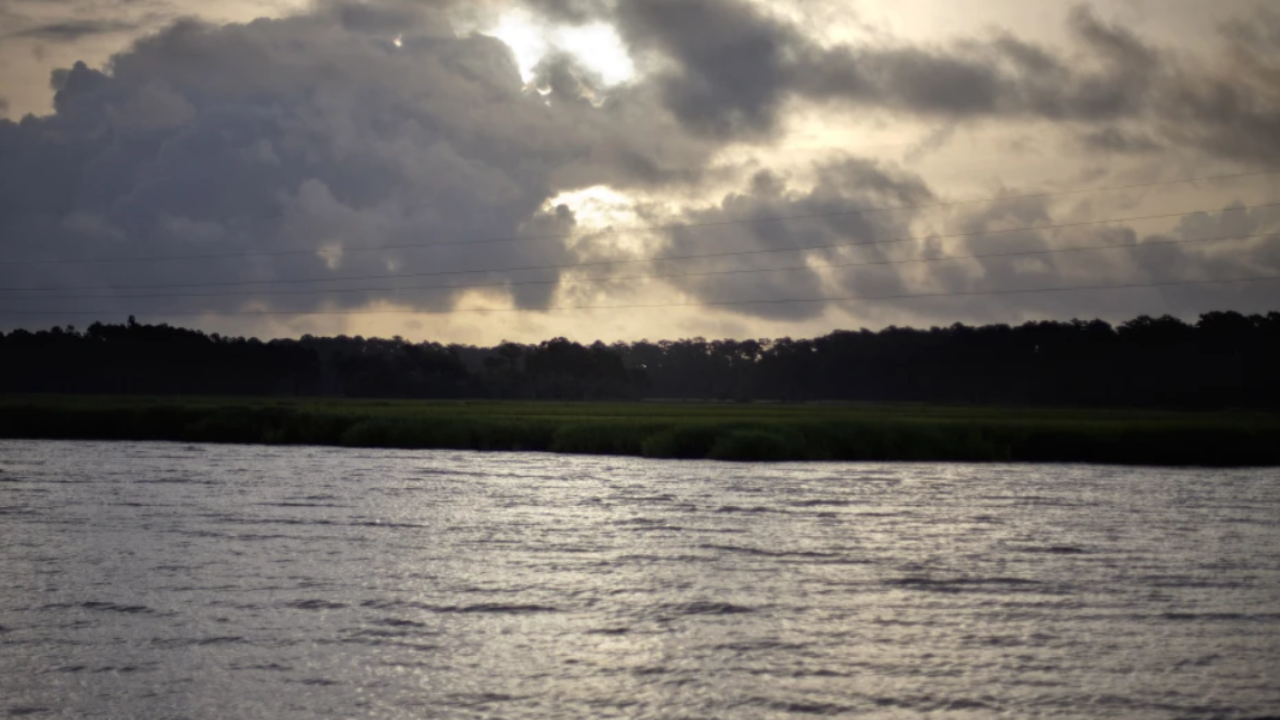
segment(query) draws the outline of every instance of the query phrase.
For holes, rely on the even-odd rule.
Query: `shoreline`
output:
[[[1280,415],[1241,411],[1200,412],[1123,409],[954,407],[919,405],[851,406],[771,405],[723,405],[453,401],[62,396],[0,396],[0,437],[14,439],[155,440],[165,441],[380,448],[521,451],[736,461],[1042,462],[1164,466],[1259,467],[1280,466]]]

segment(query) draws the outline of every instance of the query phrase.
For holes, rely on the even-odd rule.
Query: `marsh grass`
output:
[[[470,402],[25,396],[0,398],[0,437],[329,445],[361,447],[539,451],[749,461],[826,460],[1015,461],[1227,466],[1280,464],[1280,416],[1248,412],[1191,413],[1148,410],[1112,410],[906,405],[846,405]]]

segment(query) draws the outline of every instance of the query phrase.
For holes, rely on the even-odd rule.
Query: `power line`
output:
[[[464,284],[392,287],[375,287],[280,291],[214,293],[169,293],[126,295],[56,295],[10,299],[32,300],[103,299],[118,300],[197,297],[206,298],[228,298],[274,296],[318,295],[338,293],[392,292],[447,289],[462,290],[500,288],[517,286],[600,283],[658,279],[718,276],[808,270],[918,264],[950,261],[1046,255],[1088,251],[1129,250],[1224,241],[1234,241],[1265,237],[1274,237],[1278,233],[1254,233],[1256,234],[1177,240],[1079,246],[1049,249],[902,259],[796,265],[776,267],[694,272],[525,281],[481,284]]]
[[[905,236],[891,239],[754,250],[599,261],[577,263],[549,264],[487,269],[446,270],[417,273],[390,274],[285,280],[158,284],[118,286],[85,286],[26,288],[0,288],[3,292],[41,292],[71,290],[145,290],[262,285],[303,284],[360,280],[392,280],[397,279],[546,270],[559,270],[606,266],[786,253],[816,250],[896,244],[932,239],[955,239],[1072,228],[1180,217],[1190,214],[1212,212],[1212,210],[1191,210],[1151,215],[1014,228],[916,236]],[[1226,208],[1221,212],[1251,210],[1280,207],[1280,202],[1249,206],[1239,205]],[[39,299],[52,299],[60,296],[39,296]],[[117,296],[101,295],[93,298],[109,298]],[[524,283],[501,283],[507,285]]]
[[[466,313],[548,312],[594,310],[665,309],[688,307],[845,302],[864,302],[911,299],[986,296],[1084,291],[1099,291],[1260,282],[1280,280],[1280,275],[1190,281],[1173,281],[1108,285],[1063,286],[1058,287],[927,293],[910,293],[887,295],[743,300],[648,304],[588,306],[550,306],[535,308],[467,308],[444,310],[366,310],[344,311],[264,311],[217,313],[208,312],[156,313],[158,317],[332,316],[387,315],[448,315]],[[0,311],[0,315],[16,316],[81,315],[97,315],[101,311]]]
[[[343,247],[343,253],[378,252],[395,249],[412,249],[451,246],[469,246],[485,244],[582,237],[595,237],[727,226],[821,218],[844,217],[883,212],[932,209],[996,202],[1055,197],[1227,180],[1280,175],[1280,171],[1264,171],[1173,180],[1039,193],[999,196],[969,200],[873,207],[848,210],[736,219],[695,223],[660,224],[639,228],[612,229],[586,233],[564,233],[512,236],[419,243],[407,243],[372,246]],[[44,260],[0,260],[0,266],[97,264],[231,258],[299,256],[317,254],[317,249],[145,256],[117,258],[54,259]]]

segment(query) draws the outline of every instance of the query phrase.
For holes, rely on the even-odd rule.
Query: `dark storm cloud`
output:
[[[107,36],[133,37],[146,30],[156,28],[178,16],[173,6],[165,0],[0,0],[0,44],[10,41],[31,41],[42,44],[71,45],[83,40]],[[33,15],[30,11],[34,6],[40,11]],[[42,48],[37,50],[38,54],[44,52]]]
[[[705,135],[726,136],[763,133],[774,128],[786,89],[794,83],[795,63],[790,55],[807,44],[793,28],[766,15],[756,6],[731,0],[656,0],[624,2],[619,8],[618,19],[624,38],[637,50],[655,50],[676,65],[657,79],[665,104],[690,128]]]
[[[868,318],[887,311],[917,313],[924,323],[939,317],[982,322],[1009,320],[1011,310],[1016,318],[1071,317],[1125,317],[1140,313],[1191,315],[1221,306],[1254,313],[1275,310],[1278,282],[1175,285],[1210,280],[1280,275],[1280,209],[1228,206],[1217,212],[1189,212],[1168,232],[1152,232],[1137,225],[1121,223],[1065,230],[1020,229],[1064,222],[1045,198],[1022,198],[997,202],[959,217],[954,232],[967,234],[944,245],[925,239],[913,247],[903,248],[899,257],[984,256],[959,260],[885,267],[857,268],[842,274],[851,295],[876,295],[865,290],[867,281],[900,282],[905,289],[895,294],[936,294],[940,297],[874,302],[850,302],[848,308]],[[1080,247],[1113,246],[1116,250],[1088,250],[1027,255],[1022,253]],[[1080,291],[1001,294],[1012,290],[1083,287]],[[1109,290],[1105,287],[1145,283],[1176,283],[1164,287]]]
[[[592,21],[607,15],[611,10],[611,3],[604,0],[524,0],[524,4],[539,15],[553,21],[575,24],[580,24]]]
[[[359,33],[394,37],[406,29],[411,29],[418,37],[437,34],[451,35],[452,31],[443,11],[450,4],[442,0],[429,0],[425,2],[415,2],[411,0],[384,0],[374,3],[345,0],[316,0],[313,7],[314,14],[336,21],[345,30]]]
[[[1186,59],[1101,18],[1086,5],[1071,11],[1067,23],[1075,44],[1066,50],[1044,47],[1000,32],[989,38],[936,46],[876,41],[823,47],[790,22],[744,0],[633,0],[619,4],[616,19],[633,52],[660,57],[666,64],[656,79],[666,106],[693,132],[717,138],[767,137],[778,129],[788,100],[835,103],[934,122],[1044,120],[1078,127],[1089,147],[1103,151],[1138,149],[1135,134],[1121,139],[1113,127],[1120,120],[1144,125],[1150,145],[1177,143],[1236,161],[1273,163],[1280,158],[1280,63],[1280,13],[1261,11],[1250,21],[1224,25],[1217,54]]]
[[[1082,207],[1062,206],[1051,197],[1016,197],[940,211],[954,216],[934,235],[920,229],[937,212],[928,206],[941,202],[922,179],[883,163],[849,160],[817,168],[815,184],[791,187],[787,179],[765,171],[715,205],[690,212],[680,220],[696,225],[670,231],[670,253],[681,256],[733,251],[820,249],[727,257],[682,264],[676,271],[722,273],[669,278],[669,283],[703,302],[830,297],[832,302],[729,305],[725,311],[748,317],[782,320],[811,319],[836,304],[864,319],[917,317],[913,322],[932,323],[939,317],[979,322],[1042,317],[1122,317],[1142,312],[1194,314],[1216,306],[1267,312],[1280,298],[1276,283],[1247,283],[1108,291],[1087,288],[1112,285],[1193,282],[1280,274],[1280,209],[1228,206],[1217,212],[1187,213],[1167,232],[1151,232],[1149,225],[1120,222],[1054,230],[1051,226],[1080,221]],[[784,222],[764,221],[725,227],[714,222],[795,216],[809,216]],[[1076,292],[1003,294],[1010,290],[1085,287]],[[787,267],[776,272],[723,273]],[[886,207],[904,208],[887,212],[861,212]]]
[[[939,128],[934,144],[968,122],[1050,121],[1096,152],[1155,153],[1171,144],[1272,167],[1280,154],[1280,21],[1273,12],[1224,29],[1225,51],[1196,65],[1079,9],[1068,18],[1077,45],[1065,52],[1003,34],[943,47],[891,43],[821,46],[792,24],[738,0],[529,2],[564,23],[609,17],[650,75],[611,89],[570,56],[548,56],[528,89],[507,46],[485,35],[456,36],[445,17],[450,1],[355,3],[327,0],[294,17],[218,27],[184,20],[143,38],[98,71],[82,63],[51,73],[55,113],[0,123],[0,237],[5,259],[41,261],[30,265],[0,264],[0,286],[67,287],[253,281],[243,297],[154,300],[3,300],[3,309],[93,309],[115,317],[172,311],[361,309],[385,300],[431,311],[455,307],[460,290],[413,290],[414,285],[497,283],[558,277],[558,271],[506,272],[503,268],[606,259],[616,246],[581,249],[544,236],[572,232],[578,221],[568,208],[543,209],[559,193],[604,183],[622,190],[687,191],[689,210],[675,210],[677,222],[700,224],[800,215],[821,217],[671,230],[663,254],[787,249],[913,236],[916,212],[856,213],[863,208],[931,203],[936,196],[924,180],[883,163],[854,159],[827,162],[802,179],[761,170],[741,189],[708,206],[698,195],[717,151],[730,141],[771,138],[794,100],[928,121]],[[1276,267],[1277,243],[1265,239],[1233,247],[1170,246],[1131,256],[1072,254],[945,263],[672,278],[673,286],[703,301],[973,291],[1042,285],[1177,279]],[[1031,229],[958,243],[926,238],[913,245],[750,255],[714,264],[654,264],[653,271],[744,269],[898,258],[926,254],[1047,249],[1057,238]],[[1061,221],[1045,201],[1009,199],[962,216],[955,226],[973,232]],[[472,269],[487,272],[386,282],[386,289],[344,293],[269,295],[265,291],[315,289],[278,281],[303,278],[404,275]],[[1019,295],[1017,308],[1091,313],[1105,298]],[[742,316],[799,320],[825,310],[818,303],[735,306]],[[554,284],[497,289],[528,309],[551,303]],[[1001,297],[934,302],[935,316],[1007,305]],[[86,263],[85,259],[230,254],[206,260]],[[1120,226],[1091,235],[1131,243],[1149,235]],[[521,241],[413,249],[402,246],[514,237]],[[1275,289],[1257,286],[1239,291],[1252,302]],[[1275,229],[1275,218],[1254,218],[1259,228]]]
[[[1166,147],[1155,141],[1149,133],[1141,131],[1128,131],[1113,127],[1108,127],[1083,133],[1079,139],[1081,143],[1086,149],[1096,152],[1135,155],[1157,153]]]
[[[908,235],[913,211],[858,212],[869,208],[918,205],[934,198],[933,193],[920,178],[868,160],[848,159],[815,167],[816,183],[803,189],[789,187],[787,180],[768,171],[758,172],[743,190],[726,195],[720,203],[689,212],[682,220],[694,226],[671,230],[669,254],[680,256],[714,253],[731,244],[733,252],[780,251],[718,259],[712,269],[746,270],[785,267],[801,268],[772,272],[695,276],[671,279],[672,284],[703,301],[766,300],[814,297],[832,294],[824,285],[821,271],[804,267],[807,259],[822,265],[854,257],[853,248],[823,247],[838,244],[863,243]],[[821,314],[825,308],[819,303],[771,304],[728,306],[732,312],[775,319],[800,319]],[[866,291],[888,292],[902,289],[902,283],[893,275],[877,277]],[[880,258],[884,254],[873,246],[858,249],[857,257]],[[755,221],[739,225],[714,225],[728,221]],[[783,252],[804,248],[821,248],[808,252]],[[783,221],[777,219],[800,215],[806,217]],[[707,263],[689,269],[695,273]]]
[[[0,124],[0,236],[8,259],[41,261],[30,266],[0,265],[1,286],[88,286],[253,281],[268,289],[280,279],[493,269],[452,279],[462,285],[528,278],[500,268],[570,263],[576,258],[557,239],[361,252],[360,248],[463,241],[570,232],[575,219],[566,209],[544,214],[542,206],[563,189],[603,183],[624,187],[696,177],[714,146],[688,139],[642,88],[618,94],[604,107],[583,101],[590,79],[566,66],[550,96],[526,90],[507,46],[485,35],[455,36],[434,7],[408,3],[346,5],[332,1],[298,17],[219,27],[183,20],[115,55],[105,73],[80,63],[52,74],[55,114]],[[109,309],[116,313],[211,309],[357,307],[387,299],[426,309],[452,308],[459,291],[413,291],[404,280],[397,291],[161,301],[6,301],[9,309]],[[84,259],[210,254],[238,257],[192,261],[81,263]],[[525,308],[547,304],[549,290],[521,286],[512,297]]]
[[[102,19],[71,20],[34,26],[2,36],[2,37],[36,39],[44,42],[63,43],[74,42],[88,36],[125,33],[138,30],[142,25],[134,22]]]

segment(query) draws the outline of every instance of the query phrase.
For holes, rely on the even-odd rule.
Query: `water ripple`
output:
[[[866,464],[748,465],[600,457],[134,443],[0,442],[0,717],[369,718],[735,718],[767,720],[802,717],[1267,720],[1280,705],[1280,476],[1279,472],[1042,466]]]

